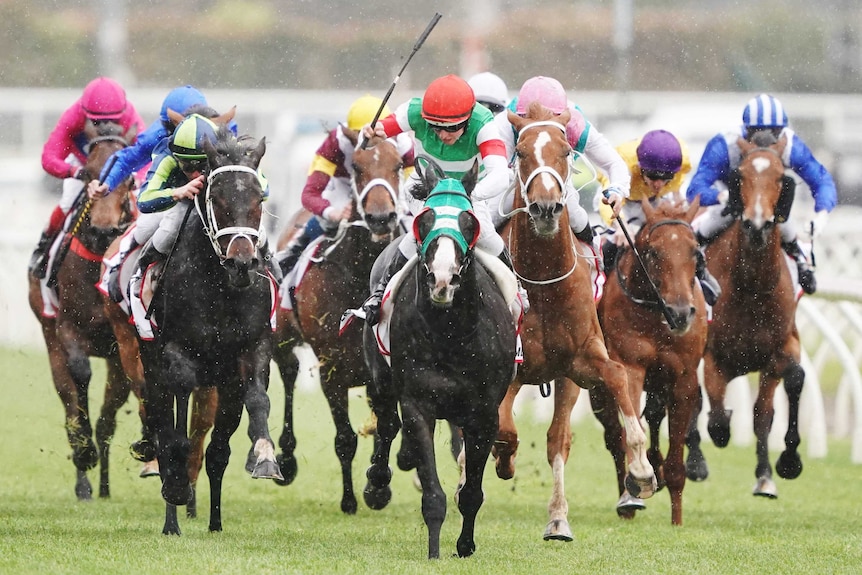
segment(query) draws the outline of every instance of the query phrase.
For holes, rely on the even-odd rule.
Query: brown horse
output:
[[[522,384],[539,384],[555,380],[554,416],[547,434],[547,455],[554,481],[544,539],[572,540],[563,476],[571,445],[571,412],[579,395],[581,387],[606,386],[619,406],[625,422],[627,444],[633,457],[626,482],[629,492],[644,498],[652,496],[656,480],[646,454],[645,435],[628,394],[625,368],[609,358],[598,319],[591,286],[590,268],[569,225],[565,205],[566,179],[570,174],[571,148],[566,139],[565,126],[570,117],[568,111],[556,116],[535,102],[524,119],[509,112],[509,120],[518,132],[516,173],[520,186],[514,198],[515,212],[502,235],[507,237],[515,270],[527,289],[531,307],[525,318],[522,332],[524,361],[500,408],[500,425],[495,451],[497,475],[506,480],[514,475],[514,457],[519,443],[512,413],[513,402]]]
[[[54,384],[65,410],[66,430],[77,475],[75,490],[78,499],[91,500],[92,488],[85,472],[100,464],[99,497],[109,497],[109,448],[116,426],[116,413],[129,397],[130,385],[124,374],[117,351],[116,339],[104,312],[102,296],[95,287],[99,277],[102,256],[114,238],[120,235],[135,217],[130,192],[131,180],[127,180],[107,197],[82,202],[73,219],[67,254],[53,268],[57,269],[48,275],[56,278],[57,312],[53,317],[45,314],[41,281],[28,273],[30,307],[40,323],[47,348]],[[135,135],[133,131],[124,133],[119,125],[111,123],[94,124],[88,122],[84,131],[89,143],[89,154],[83,170],[91,177],[98,177],[111,154],[127,146]],[[104,400],[96,426],[94,444],[89,412],[88,392],[91,375],[90,357],[104,358],[107,362],[107,383]]]
[[[800,363],[800,340],[795,322],[796,300],[789,270],[782,251],[780,230],[776,224],[786,218],[792,198],[781,156],[787,144],[786,137],[776,142],[769,133],[760,133],[750,142],[740,138],[738,142],[742,155],[738,170],[738,186],[731,184],[728,207],[735,217],[733,224],[709,246],[706,253],[709,266],[721,284],[722,294],[714,308],[704,360],[704,383],[710,404],[708,431],[716,446],[723,447],[729,443],[731,411],[723,407],[727,383],[734,378],[759,371],[759,389],[753,412],[757,455],[755,495],[777,498],[777,487],[773,480],[768,451],[768,438],[774,415],[773,396],[782,378],[789,402],[789,421],[785,441],[786,448],[777,461],[776,470],[781,478],[794,479],[802,472],[802,462],[797,450],[799,445],[798,417],[799,403],[805,375]]]
[[[659,488],[667,485],[671,498],[672,524],[682,524],[682,493],[686,477],[683,456],[686,436],[699,394],[697,368],[706,345],[707,330],[706,309],[703,296],[695,281],[699,245],[690,224],[699,208],[699,200],[688,206],[670,201],[662,201],[654,209],[648,200],[642,202],[645,220],[634,241],[636,252],[625,250],[621,255],[605,286],[598,312],[610,358],[626,367],[630,402],[639,406],[643,392],[650,394],[659,402],[659,408],[646,411],[650,434],[649,461],[657,472]],[[598,386],[589,391],[594,413],[604,426],[606,446],[614,458],[620,495],[617,511],[622,517],[633,518],[635,510],[643,508],[642,503],[627,492],[624,484],[626,452],[620,424],[613,399],[606,389]],[[666,409],[669,423],[669,447],[664,460],[659,445],[659,427]]]
[[[353,219],[340,227],[336,236],[321,244],[317,257],[293,293],[293,310],[280,308],[275,356],[285,388],[284,428],[278,443],[282,450],[277,459],[288,484],[294,479],[297,469],[294,453],[296,445],[293,422],[293,394],[299,363],[292,349],[305,341],[314,350],[320,363],[320,383],[328,402],[336,428],[335,449],[342,470],[343,488],[341,510],[351,515],[358,509],[352,479],[352,464],[357,446],[357,436],[351,425],[348,412],[348,389],[368,384],[371,377],[363,359],[361,325],[350,325],[339,335],[342,313],[347,309],[359,306],[369,295],[368,278],[376,257],[393,238],[398,224],[397,199],[403,164],[402,156],[392,141],[375,138],[366,149],[356,146],[353,157]],[[344,132],[356,145],[358,133],[345,128]],[[296,231],[291,227],[285,232],[292,234]]]

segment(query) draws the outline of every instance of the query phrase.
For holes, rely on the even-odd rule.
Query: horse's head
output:
[[[700,254],[697,239],[690,225],[699,207],[699,198],[687,206],[684,202],[662,201],[654,208],[647,199],[641,201],[645,216],[645,222],[635,238],[635,245],[643,261],[650,278],[656,287],[670,315],[673,325],[669,326],[675,334],[682,335],[689,331],[696,314],[696,270]],[[634,276],[638,267],[631,259],[630,273]]]
[[[90,224],[78,232],[81,240],[93,253],[104,253],[112,241],[126,229],[134,219],[135,213],[130,194],[133,179],[129,178],[108,195],[89,202],[87,216]],[[102,171],[114,153],[128,146],[136,135],[136,127],[132,126],[124,132],[122,126],[113,122],[93,122],[89,119],[85,125],[84,133],[88,142],[88,151],[87,160],[83,168],[84,182],[99,178]]]
[[[773,133],[765,131],[756,133],[750,142],[740,137],[738,144],[742,155],[738,170],[737,180],[729,185],[730,193],[728,208],[735,216],[740,218],[745,237],[754,245],[763,246],[776,224],[785,221],[788,217],[793,198],[792,180],[784,177],[785,169],[782,158],[787,142],[786,135],[776,142]]]
[[[470,197],[478,176],[478,162],[459,180],[448,178],[432,160],[425,158],[429,166],[423,170],[419,161],[415,165],[421,181],[420,187],[430,190],[424,208],[414,219],[414,235],[420,245],[420,257],[426,272],[426,281],[432,304],[439,307],[450,307],[456,291],[461,284],[461,276],[471,260],[472,250],[479,236],[479,223],[472,211]]]
[[[214,249],[228,273],[230,283],[233,287],[242,288],[250,286],[261,265],[258,248],[265,237],[261,231],[262,205],[265,195],[258,171],[259,164],[266,148],[265,137],[258,142],[246,137],[238,139],[223,125],[218,131],[216,142],[205,141],[204,146],[208,161],[207,185],[205,194],[199,194],[197,202],[198,210]]]
[[[566,182],[570,176],[570,157],[572,150],[566,136],[566,125],[570,119],[570,113],[567,109],[557,116],[538,102],[533,102],[523,118],[509,111],[507,116],[519,135],[515,151],[517,157],[516,170],[520,185],[521,200],[530,215],[534,230],[541,236],[554,236],[560,228],[560,220],[565,204]]]
[[[403,165],[401,154],[393,140],[380,138],[376,136],[371,139],[368,146],[363,148],[359,143],[358,132],[345,127],[343,131],[355,146],[352,160],[353,176],[353,188],[356,205],[359,215],[368,227],[374,241],[382,241],[390,239],[395,231],[398,223],[397,205],[397,197]]]

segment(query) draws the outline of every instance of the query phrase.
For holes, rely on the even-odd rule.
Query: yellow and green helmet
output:
[[[216,139],[217,125],[209,119],[197,114],[192,114],[183,120],[177,127],[170,139],[169,148],[174,156],[181,159],[207,159],[203,146],[204,139],[209,139],[214,146]]]

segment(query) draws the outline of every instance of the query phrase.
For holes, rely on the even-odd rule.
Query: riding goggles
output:
[[[466,128],[468,120],[466,120],[457,124],[439,124],[428,121],[429,126],[433,131],[438,132],[442,132],[453,133],[457,132],[462,129]]]
[[[204,172],[207,166],[207,158],[198,159],[176,158],[179,167],[184,173]]]
[[[657,181],[670,181],[675,177],[675,173],[670,171],[664,171],[642,170],[642,175],[646,178],[650,180]]]

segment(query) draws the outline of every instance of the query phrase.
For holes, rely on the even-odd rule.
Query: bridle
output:
[[[257,229],[245,226],[231,226],[220,228],[216,219],[211,192],[212,182],[217,175],[230,172],[239,172],[251,174],[257,178],[258,174],[255,169],[240,165],[227,165],[212,170],[207,177],[207,187],[205,197],[205,203],[206,215],[202,212],[200,203],[196,201],[195,206],[202,222],[207,236],[211,243],[217,256],[223,261],[226,257],[226,253],[235,241],[243,239],[249,241],[255,249],[259,248],[265,239],[265,233],[262,226]],[[218,240],[225,236],[231,236],[227,248],[223,251]]]

